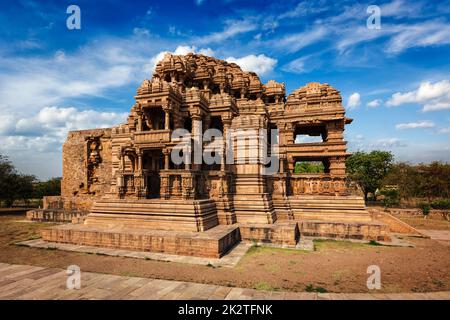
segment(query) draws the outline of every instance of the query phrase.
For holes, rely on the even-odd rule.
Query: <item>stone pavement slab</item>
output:
[[[123,250],[82,245],[77,245],[62,243],[50,242],[39,239],[35,239],[16,243],[18,245],[44,249],[51,248],[66,251],[89,253],[103,255],[143,259],[174,262],[191,264],[206,265],[210,265],[216,267],[234,267],[253,244],[246,242],[240,242],[221,258],[206,258],[190,256],[186,256],[169,254],[152,252],[140,251]]]
[[[81,289],[66,289],[67,271],[60,269],[0,263],[0,299],[5,300],[9,299],[13,300],[30,299],[42,300],[53,299],[136,299],[159,300],[175,300],[179,299],[194,300],[250,300],[254,299],[263,300],[273,300],[277,299],[286,300],[370,300],[377,299],[400,300],[450,300],[450,292],[408,293],[326,293],[268,291],[242,288],[233,288],[215,285],[166,280],[123,276],[85,272],[81,272]]]

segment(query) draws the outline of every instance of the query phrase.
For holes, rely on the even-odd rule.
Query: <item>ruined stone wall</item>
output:
[[[70,209],[83,210],[89,210],[92,204],[93,200],[100,198],[110,191],[112,173],[111,128],[99,129],[75,131],[69,132],[67,139],[63,146],[63,177],[61,187],[61,196],[64,203],[64,207],[70,207]]]

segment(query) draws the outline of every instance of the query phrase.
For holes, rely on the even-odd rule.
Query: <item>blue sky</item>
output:
[[[193,51],[236,62],[246,69],[257,72],[264,82],[273,79],[285,83],[288,93],[312,81],[327,82],[341,91],[348,116],[356,120],[345,129],[350,151],[380,149],[391,150],[399,161],[424,162],[435,160],[450,161],[450,1],[417,1],[395,0],[366,2],[344,1],[235,1],[231,0],[141,1],[51,1],[7,0],[0,2],[0,153],[8,155],[22,172],[34,174],[42,179],[61,175],[61,146],[69,130],[111,126],[122,122],[133,104],[133,96],[142,80],[150,77],[156,61],[167,51],[182,54]],[[66,26],[67,6],[77,4],[81,10],[81,30],[69,30]],[[378,5],[381,11],[381,29],[368,29],[366,22],[371,13],[366,13],[369,5]]]

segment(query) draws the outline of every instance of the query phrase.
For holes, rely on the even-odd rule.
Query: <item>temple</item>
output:
[[[63,176],[61,197],[47,197],[43,209],[32,211],[31,216],[60,213],[76,218],[74,222],[45,229],[42,234],[44,240],[50,241],[197,256],[222,257],[239,241],[252,241],[295,247],[302,236],[313,236],[375,240],[389,240],[389,226],[372,219],[357,188],[346,180],[345,161],[349,155],[343,136],[345,126],[353,121],[346,117],[339,91],[329,85],[312,82],[286,96],[285,85],[271,80],[264,85],[255,72],[245,72],[236,64],[198,54],[177,55],[167,54],[157,65],[151,80],[144,80],[139,88],[126,122],[113,128],[76,131],[70,132],[63,147]],[[192,151],[194,146],[200,147],[200,162],[186,150]],[[180,128],[189,133],[189,140],[175,134]],[[204,152],[216,160],[208,164],[202,157]],[[174,153],[186,160],[181,163],[174,161]],[[219,138],[209,137],[208,132],[222,133]],[[269,146],[261,158],[261,145]],[[179,150],[180,144],[189,148]]]

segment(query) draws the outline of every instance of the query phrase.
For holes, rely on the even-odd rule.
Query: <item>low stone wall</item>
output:
[[[43,209],[58,210],[83,211],[89,211],[93,204],[94,200],[92,197],[79,195],[79,196],[70,197],[54,196],[47,196],[43,198]]]
[[[74,223],[82,223],[89,212],[85,211],[69,211],[62,209],[35,209],[27,211],[27,219],[32,220],[30,221],[49,222]]]
[[[239,225],[242,240],[266,243],[270,243],[284,245],[295,246],[297,243],[300,236],[298,226],[296,222],[282,222],[274,224],[241,224]]]
[[[394,208],[390,208],[386,210],[386,212],[392,215],[411,216],[418,216],[423,217],[423,214],[421,210],[417,208],[410,209]],[[442,210],[432,209],[429,213],[427,217],[427,218],[432,219],[436,219],[440,220],[442,219],[449,220],[450,216],[450,211],[448,210]]]
[[[391,239],[389,235],[389,226],[385,224],[373,222],[371,223],[353,223],[339,222],[317,221],[308,220],[310,221],[303,221],[299,222],[300,229],[300,233],[305,236],[322,237],[328,238],[345,239],[365,240],[386,241],[390,241]]]

